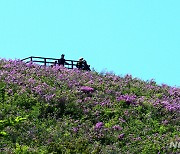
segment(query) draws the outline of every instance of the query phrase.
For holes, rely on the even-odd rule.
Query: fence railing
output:
[[[25,61],[27,63],[31,62],[43,64],[45,66],[54,65],[56,60],[58,62],[59,59],[55,58],[50,58],[40,57],[30,56],[32,57],[28,57],[21,60],[21,61]],[[65,62],[64,66],[70,69],[71,69],[75,68],[78,61],[72,60],[65,60]]]

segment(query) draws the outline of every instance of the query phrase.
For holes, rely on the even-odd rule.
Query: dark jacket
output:
[[[78,61],[76,65],[77,68],[82,69],[83,67],[83,61]]]
[[[58,65],[63,65],[63,67],[65,63],[65,59],[63,58],[62,58],[58,60]]]
[[[86,60],[84,60],[83,63],[83,70],[92,71],[90,69],[90,65],[87,64]]]

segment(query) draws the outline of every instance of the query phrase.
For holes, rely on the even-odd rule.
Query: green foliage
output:
[[[25,145],[22,145],[22,146],[17,143],[16,142],[16,147],[14,151],[16,154],[30,154],[29,150],[28,152],[29,147]]]
[[[0,86],[0,153],[17,153],[21,154],[39,153],[43,154],[52,153],[108,153],[145,153],[177,153],[179,149],[171,149],[167,147],[172,140],[178,141],[180,136],[179,129],[179,113],[175,111],[167,111],[165,107],[160,103],[166,100],[164,103],[177,101],[179,97],[178,89],[171,89],[167,86],[163,87],[157,85],[153,82],[146,82],[127,76],[123,78],[107,73],[100,74],[96,72],[88,72],[76,70],[71,71],[60,67],[47,68],[36,66],[28,66],[23,63],[17,64],[19,62],[10,62],[0,61],[0,68],[2,71]],[[94,89],[92,92],[83,92],[81,89],[82,86],[88,86]],[[132,100],[130,96],[135,96]]]
[[[11,118],[4,120],[0,120],[0,136],[7,136],[8,135],[7,132],[4,131],[5,128],[9,126],[13,126],[12,127],[19,124],[28,118],[23,118],[19,116],[15,118]]]
[[[0,103],[4,103],[5,101],[5,84],[1,82],[0,83]]]

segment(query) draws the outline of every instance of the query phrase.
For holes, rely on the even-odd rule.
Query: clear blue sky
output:
[[[180,0],[0,0],[0,58],[22,59],[29,56],[60,57],[61,53],[64,53],[66,59],[72,59],[76,60],[83,56],[93,68],[99,72],[105,69],[112,71],[118,75],[132,74],[133,77],[137,77],[146,80],[154,79],[158,84],[165,83],[172,86],[180,86]]]

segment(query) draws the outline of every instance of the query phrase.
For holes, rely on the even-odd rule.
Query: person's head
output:
[[[63,54],[62,53],[61,58],[64,58],[65,55]]]
[[[83,60],[82,56],[80,59],[79,57],[79,61],[83,61]]]

